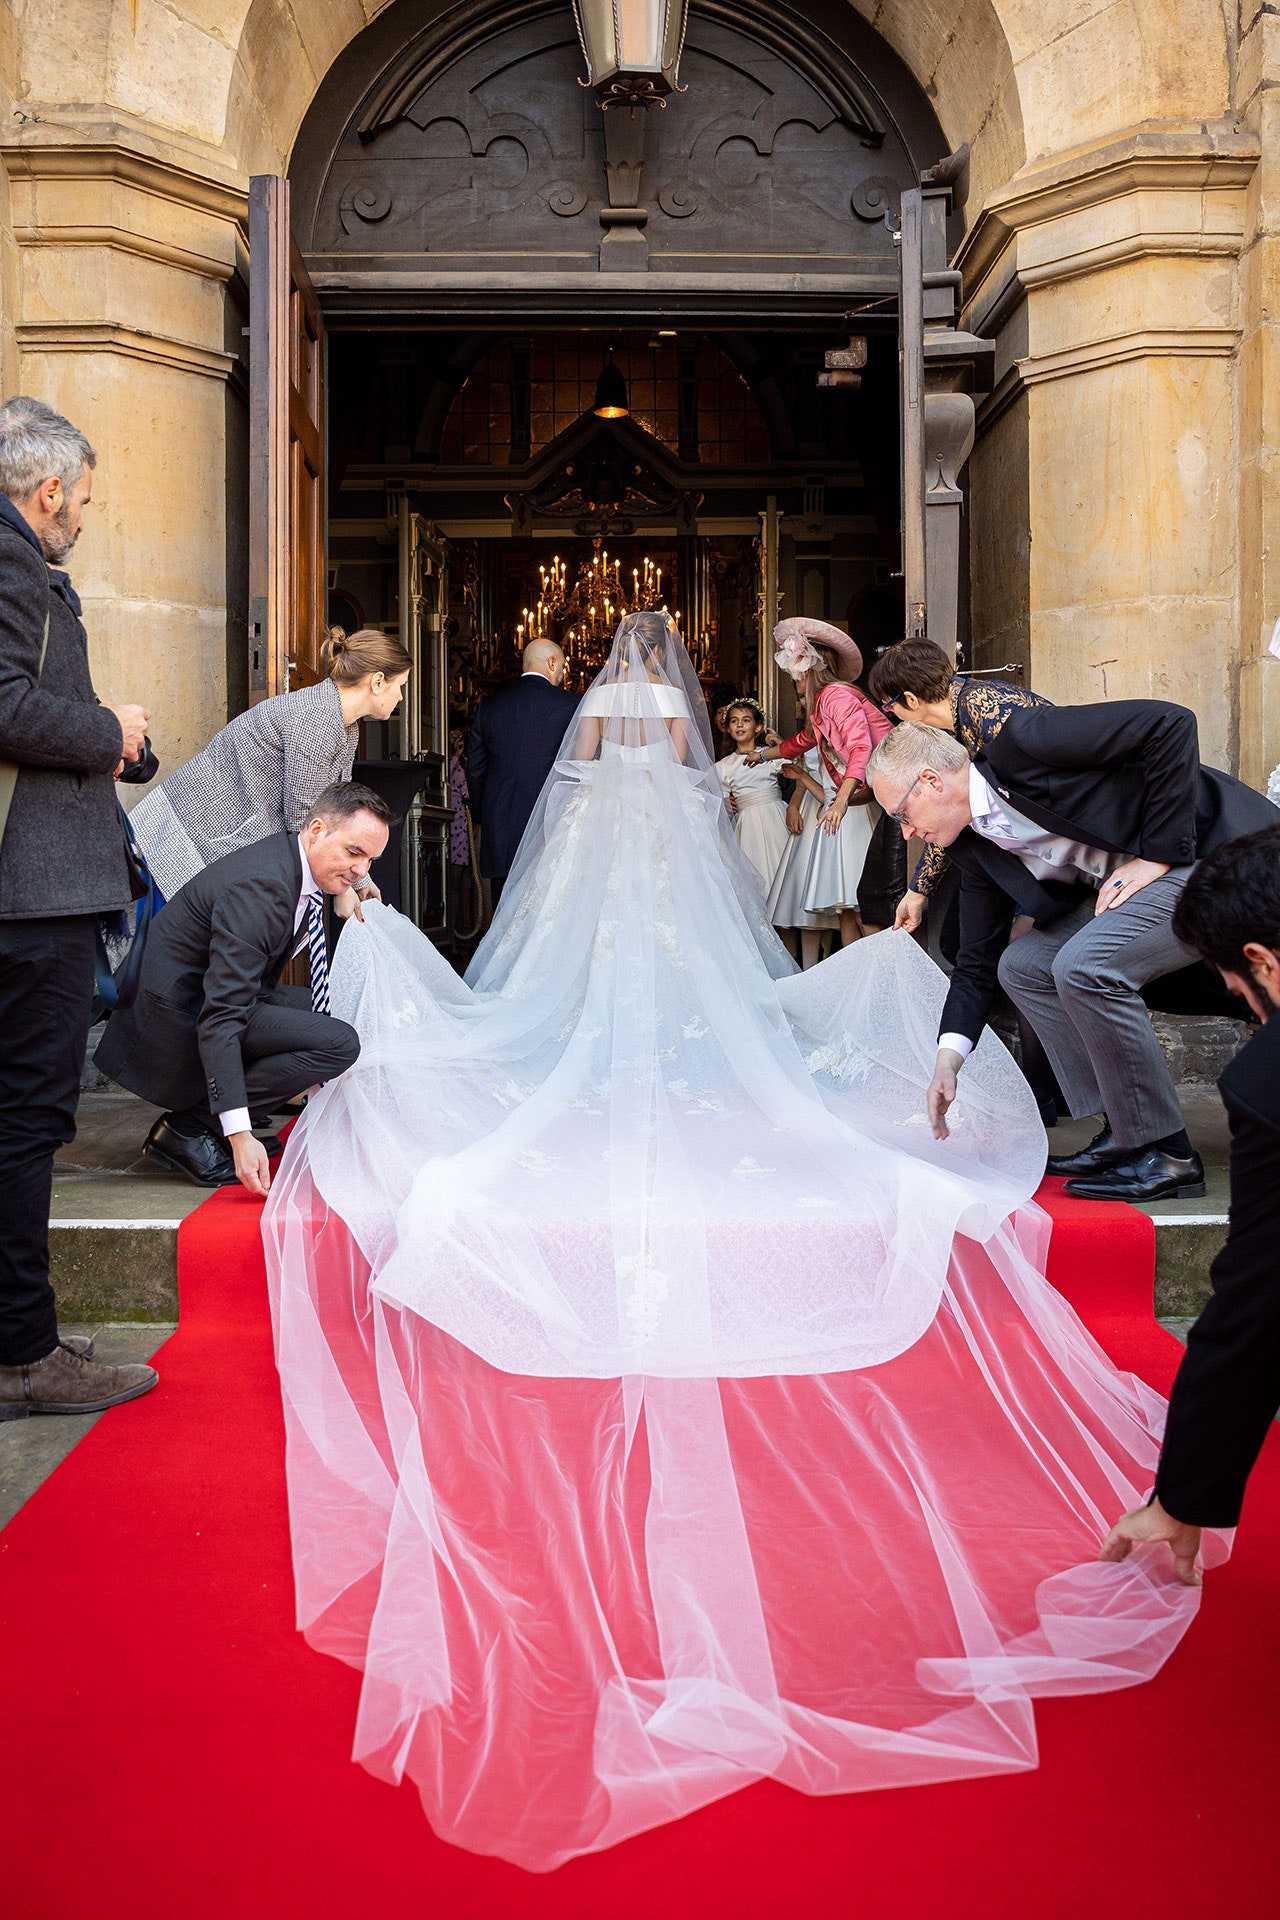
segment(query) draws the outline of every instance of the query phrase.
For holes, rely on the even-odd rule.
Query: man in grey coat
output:
[[[84,434],[40,401],[17,397],[0,406],[0,809],[5,815],[0,843],[0,1421],[36,1414],[98,1411],[149,1391],[158,1376],[146,1366],[110,1367],[94,1361],[89,1343],[60,1341],[48,1265],[48,1226],[54,1152],[73,1137],[94,981],[95,924],[129,905],[132,892],[113,778],[146,754],[146,710],[137,705],[102,706],[93,690],[79,600],[60,564],[71,554],[88,504],[95,456]]]

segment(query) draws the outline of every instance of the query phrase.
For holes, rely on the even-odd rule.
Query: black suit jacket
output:
[[[1187,1524],[1229,1527],[1237,1523],[1247,1479],[1280,1405],[1280,1048],[1280,1013],[1275,1013],[1227,1068],[1218,1082],[1231,1126],[1229,1237],[1211,1267],[1212,1298],[1192,1329],[1173,1389],[1156,1490],[1164,1507]]]
[[[479,868],[482,877],[505,878],[511,869],[519,843],[577,708],[578,696],[552,686],[542,675],[528,675],[484,698],[478,707],[469,742],[467,772],[470,801],[481,827]]]
[[[1280,813],[1266,798],[1227,774],[1199,765],[1197,724],[1190,710],[1156,701],[1124,701],[1075,708],[1038,706],[1014,712],[974,761],[979,773],[1019,812],[1051,832],[1115,853],[1183,867],[1231,839],[1280,821]],[[976,1041],[999,994],[996,968],[1015,914],[1029,913],[1039,927],[1051,924],[1093,891],[1081,885],[1038,882],[1015,855],[966,828],[949,849],[961,871],[959,949],[939,1031],[957,1031]]]
[[[295,835],[277,834],[234,852],[204,868],[176,893],[152,923],[146,946],[139,992],[133,1007],[114,1013],[95,1055],[96,1064],[113,1080],[157,1105],[176,1110],[200,1104],[216,1114],[247,1105],[240,1040],[253,1010],[276,986],[295,942],[295,920],[301,889],[301,859]]]

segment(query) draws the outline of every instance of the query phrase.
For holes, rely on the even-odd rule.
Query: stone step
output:
[[[51,1272],[62,1316],[66,1321],[166,1323],[178,1316],[177,1233],[182,1221],[208,1194],[142,1159],[138,1152],[156,1111],[117,1089],[93,1089],[82,1095],[77,1142],[57,1155],[51,1217]],[[1156,1225],[1155,1312],[1161,1316],[1197,1314],[1209,1295],[1209,1264],[1225,1238],[1227,1211],[1227,1132],[1221,1105],[1212,1089],[1185,1088],[1182,1097],[1189,1127],[1206,1162],[1207,1194],[1203,1199],[1157,1203],[1147,1209]],[[1068,1122],[1053,1130],[1054,1151],[1070,1151],[1088,1139],[1094,1123]]]
[[[178,1318],[177,1234],[181,1216],[166,1218],[56,1218],[51,1221],[50,1248],[51,1276],[57,1295],[60,1315],[68,1321],[166,1323]],[[1157,1217],[1154,1307],[1157,1317],[1196,1315],[1209,1296],[1209,1266],[1226,1237],[1226,1213]]]

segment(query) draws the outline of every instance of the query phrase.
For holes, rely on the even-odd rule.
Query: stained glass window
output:
[[[532,344],[530,410],[531,451],[535,455],[591,409],[607,346],[600,336],[562,333],[536,336]],[[700,460],[707,464],[760,464],[770,460],[768,432],[748,383],[714,342],[703,340],[698,351],[698,439]],[[439,457],[443,464],[506,465],[510,463],[511,363],[506,341],[499,341],[476,363],[455,401],[442,432]],[[614,359],[626,379],[632,419],[674,453],[678,452],[678,360],[675,340],[652,343],[642,336],[620,337],[614,341]]]

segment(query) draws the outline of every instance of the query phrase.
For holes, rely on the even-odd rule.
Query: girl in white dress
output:
[[[815,746],[798,761],[780,763],[796,784],[786,812],[790,840],[776,873],[768,899],[768,914],[794,957],[797,937],[802,968],[806,970],[819,961],[823,930],[833,930],[839,925],[836,912],[818,913],[806,910],[804,897],[817,824],[825,805],[820,754]]]
[[[733,701],[726,713],[727,726],[736,750],[716,763],[742,851],[760,876],[762,891],[768,894],[781,863],[789,848],[790,836],[786,821],[786,804],[782,798],[775,767],[746,762],[766,736],[763,709],[751,698]]]

